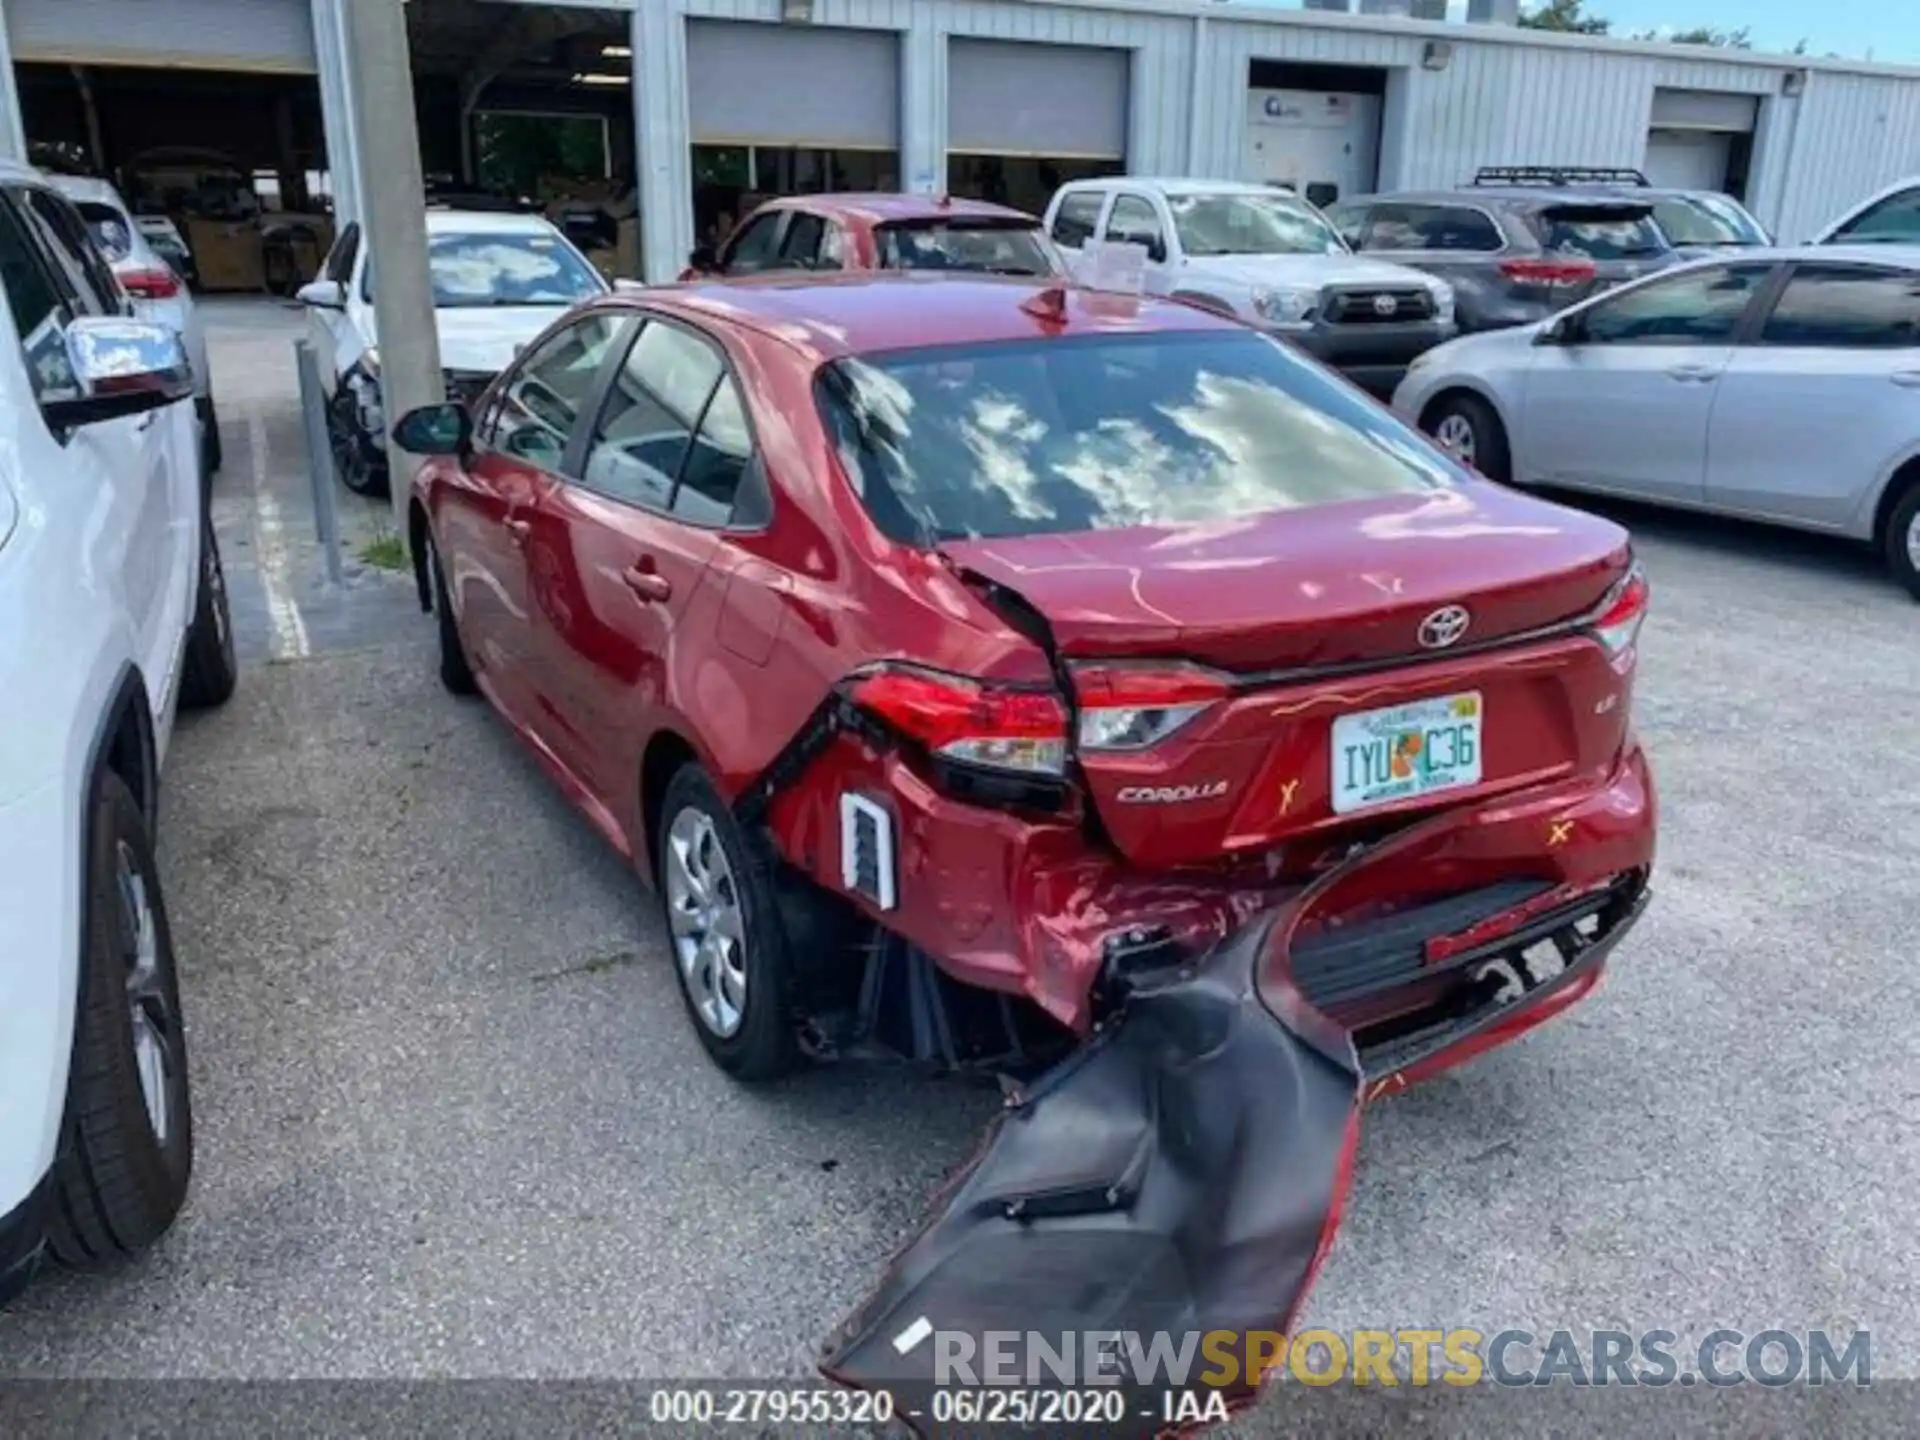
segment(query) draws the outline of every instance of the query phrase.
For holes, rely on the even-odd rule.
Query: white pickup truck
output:
[[[1047,231],[1076,275],[1084,278],[1096,241],[1136,244],[1146,252],[1145,289],[1227,313],[1293,343],[1377,395],[1390,395],[1414,357],[1456,334],[1453,291],[1445,282],[1412,269],[1355,255],[1324,215],[1294,193],[1269,186],[1225,181],[1116,177],[1068,183],[1052,197],[1045,219]]]

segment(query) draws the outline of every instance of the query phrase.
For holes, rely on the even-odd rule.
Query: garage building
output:
[[[674,275],[693,246],[763,194],[870,187],[973,194],[1035,209],[1065,179],[1125,171],[1286,182],[1322,202],[1356,191],[1457,185],[1486,164],[1555,164],[1639,167],[1657,182],[1730,189],[1784,239],[1799,239],[1861,196],[1920,167],[1920,69],[1549,34],[1498,23],[1452,24],[1393,15],[1171,0],[640,0],[595,4],[491,0],[410,0],[420,135],[427,170],[473,185],[500,136],[565,127],[568,164],[599,168],[637,204],[635,269],[654,281]],[[254,138],[247,160],[294,190],[311,181],[330,191],[338,216],[351,216],[369,148],[350,123],[337,0],[0,0],[14,83],[0,98],[0,138],[15,154],[42,129],[120,128],[127,72],[165,76],[157,95],[186,96],[190,76],[242,77],[260,93],[233,129]],[[94,116],[76,100],[78,71],[96,77]],[[237,106],[247,86],[222,79]],[[1470,11],[1503,21],[1505,5]]]

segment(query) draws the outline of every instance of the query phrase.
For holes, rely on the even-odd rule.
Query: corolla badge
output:
[[[1470,624],[1470,614],[1464,606],[1451,604],[1431,612],[1420,623],[1417,633],[1418,644],[1427,649],[1442,649],[1457,643],[1466,633]]]
[[[1116,799],[1122,804],[1176,804],[1217,798],[1227,793],[1228,785],[1224,779],[1205,782],[1172,786],[1145,786],[1125,787],[1116,792]]]

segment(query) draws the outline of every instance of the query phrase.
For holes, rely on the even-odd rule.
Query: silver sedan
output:
[[[1393,406],[1460,459],[1500,482],[1554,486],[1726,514],[1855,538],[1878,547],[1894,575],[1920,600],[1920,245],[1828,245],[1740,252],[1664,271],[1581,302],[1545,322],[1457,339],[1420,356],[1394,395]]]

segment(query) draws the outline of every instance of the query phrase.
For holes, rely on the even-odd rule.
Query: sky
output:
[[[1851,59],[1871,58],[1883,62],[1920,64],[1920,4],[1913,0],[1585,0],[1584,11],[1611,21],[1614,35],[1663,28],[1683,30],[1704,26],[1725,30],[1749,26],[1755,50],[1787,51],[1804,37],[1813,56],[1834,52]]]

